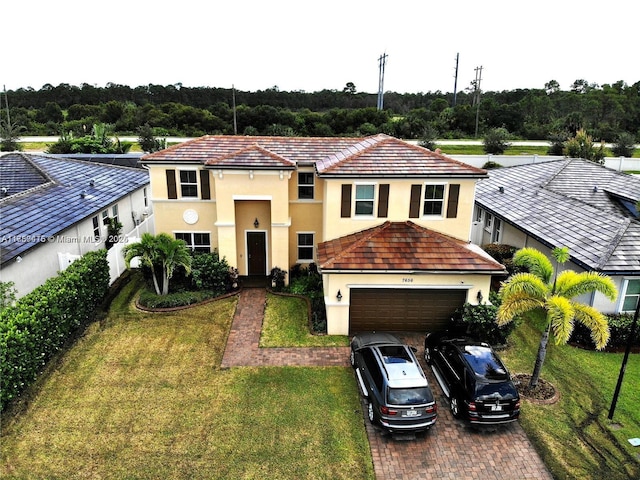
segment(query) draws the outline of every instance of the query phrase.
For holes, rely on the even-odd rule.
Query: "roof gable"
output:
[[[503,273],[505,268],[476,246],[420,226],[410,221],[404,222],[386,222],[378,226],[333,240],[322,242],[318,247],[318,263],[321,270],[362,270],[452,272]]]
[[[289,166],[315,165],[319,176],[325,176],[420,177],[444,177],[461,176],[475,178],[486,177],[486,171],[449,158],[426,149],[383,134],[356,138],[340,137],[281,137],[259,136],[204,136],[142,157],[142,163],[199,163],[211,167],[238,168],[265,168]]]

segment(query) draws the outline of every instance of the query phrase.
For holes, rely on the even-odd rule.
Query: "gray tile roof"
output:
[[[55,235],[86,218],[95,214],[129,194],[149,184],[149,175],[145,170],[50,157],[46,155],[30,155],[19,153],[11,153],[0,157],[0,187],[8,185],[7,196],[0,196],[0,256],[2,265],[36,245],[40,239]]]
[[[640,199],[640,177],[625,174],[588,161],[577,159],[565,159],[556,161],[489,170],[489,179],[482,179],[477,186],[475,203],[551,247],[568,246],[574,261],[585,268],[609,274],[640,274],[640,218],[632,205]]]

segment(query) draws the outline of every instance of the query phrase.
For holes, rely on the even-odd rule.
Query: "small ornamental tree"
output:
[[[509,132],[504,128],[495,128],[490,130],[485,134],[484,141],[484,149],[485,153],[490,154],[494,154],[499,155],[504,153],[504,152],[510,145],[507,140],[509,139]]]
[[[580,129],[576,133],[575,137],[570,138],[566,141],[564,149],[564,155],[570,158],[579,158],[595,162],[595,163],[604,164],[604,143],[602,142],[598,148],[594,147],[592,138],[584,129]]]

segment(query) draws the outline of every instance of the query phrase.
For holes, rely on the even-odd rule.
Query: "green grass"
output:
[[[553,405],[543,406],[524,401],[520,422],[540,453],[545,463],[557,479],[626,480],[632,478],[640,478],[640,449],[631,445],[627,439],[640,436],[640,354],[630,354],[621,391],[612,422],[607,419],[624,354],[606,353],[582,350],[568,345],[560,346],[554,344],[549,346],[541,377],[551,382],[560,392],[560,401]],[[529,325],[520,325],[509,339],[513,346],[500,354],[513,372],[531,373],[540,338],[540,332]]]
[[[188,478],[251,479],[273,478],[284,479],[373,479],[373,466],[354,377],[349,368],[238,368],[223,370],[219,367],[237,300],[236,296],[177,312],[156,314],[133,311],[130,306],[137,287],[125,287],[105,319],[92,325],[82,337],[41,380],[39,389],[22,412],[3,415],[0,474],[2,479],[63,479],[86,478],[117,479],[181,479]]]
[[[260,341],[260,347],[302,347],[349,346],[349,337],[340,335],[314,335],[310,333],[308,304],[303,298],[268,294]]]

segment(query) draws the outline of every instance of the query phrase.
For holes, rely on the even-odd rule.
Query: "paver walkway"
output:
[[[417,435],[415,439],[408,441],[401,441],[384,434],[367,420],[363,401],[363,419],[368,435],[377,480],[446,479],[465,480],[501,480],[509,478],[547,480],[553,479],[519,424],[515,423],[494,432],[479,432],[453,417],[430,369],[424,364],[423,355],[422,334],[398,334],[402,341],[419,349],[417,355],[428,377],[439,407],[439,416],[436,424],[429,432]],[[348,366],[349,347],[307,348],[259,348],[259,340],[266,299],[266,290],[262,288],[248,288],[241,291],[221,366],[225,368],[240,366]]]

